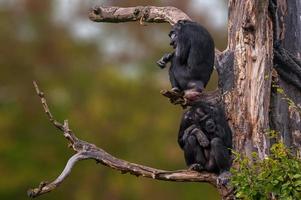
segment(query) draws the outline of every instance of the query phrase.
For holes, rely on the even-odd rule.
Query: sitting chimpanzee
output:
[[[179,93],[184,91],[185,96],[193,98],[193,97],[204,89],[208,82],[212,73],[213,69],[215,53],[214,47],[214,43],[212,38],[208,31],[202,26],[195,22],[184,20],[179,20],[173,27],[169,35],[171,39],[170,45],[175,49],[175,52],[165,54],[157,63],[161,68],[165,67],[167,63],[171,61],[171,65],[169,70],[169,74],[170,80],[172,87],[172,91]]]
[[[231,153],[230,148],[232,148],[232,133],[225,118],[224,111],[217,106],[210,105],[207,103],[198,103],[190,108],[184,114],[182,119],[178,136],[178,142],[181,148],[183,149],[186,162],[190,169],[198,171],[206,171],[218,174],[228,171],[231,165]]]

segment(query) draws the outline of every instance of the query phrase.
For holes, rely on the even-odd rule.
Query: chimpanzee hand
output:
[[[166,55],[165,53],[161,59],[157,61],[157,65],[162,69],[165,68],[167,63],[171,61],[171,60],[174,55],[174,53],[166,53]]]
[[[205,130],[210,133],[214,133],[216,129],[216,125],[213,119],[212,120],[211,118],[207,120],[205,124]]]
[[[192,124],[194,125],[189,126],[187,129],[186,128],[182,137],[183,141],[186,141],[187,137],[191,134],[192,130],[196,128],[196,125]]]
[[[156,62],[158,66],[162,69],[164,69],[165,68],[167,63],[165,61],[164,63],[163,56],[161,59]]]

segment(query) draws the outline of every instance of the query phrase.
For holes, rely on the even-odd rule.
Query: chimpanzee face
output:
[[[173,30],[171,30],[170,34],[169,32],[170,42],[170,44],[175,50],[177,46],[177,33]]]
[[[206,122],[205,125],[205,130],[209,133],[214,133],[216,129],[216,125],[214,121],[214,120],[209,118]]]
[[[195,111],[194,115],[195,114],[194,118],[195,116],[195,119],[201,119],[206,116],[205,112],[200,108],[197,108]]]
[[[176,24],[172,27],[172,29],[169,34],[170,40],[171,38],[170,44],[175,50],[177,46],[177,44],[178,36],[181,29],[181,27],[184,23],[182,21],[178,21],[180,22]]]
[[[197,108],[194,113],[193,119],[194,117],[194,122],[202,127],[206,130],[206,132],[210,133],[214,133],[216,128],[214,120],[210,117],[210,115],[205,113],[201,108]]]

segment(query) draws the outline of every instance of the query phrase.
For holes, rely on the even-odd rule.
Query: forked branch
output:
[[[97,147],[93,144],[83,141],[77,138],[71,129],[69,127],[68,122],[66,119],[63,124],[59,122],[54,118],[49,109],[44,93],[40,91],[38,86],[34,81],[34,86],[43,106],[43,108],[48,118],[53,125],[58,129],[63,132],[64,137],[70,142],[69,146],[73,148],[76,153],[69,159],[63,171],[54,181],[50,182],[41,182],[38,188],[28,190],[28,195],[33,198],[38,196],[49,192],[55,189],[67,178],[71,171],[74,165],[79,161],[87,159],[94,159],[96,162],[116,170],[120,171],[122,174],[129,173],[138,177],[139,176],[160,180],[168,181],[189,182],[206,182],[211,184],[218,188],[222,196],[225,196],[228,192],[227,188],[222,186],[218,186],[216,182],[217,177],[215,174],[207,173],[200,173],[195,171],[187,170],[167,171],[153,168],[133,163],[123,160],[117,158],[111,155],[102,149]]]

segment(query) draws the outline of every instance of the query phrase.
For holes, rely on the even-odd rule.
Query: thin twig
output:
[[[76,153],[78,154],[74,154],[68,161],[63,171],[62,172],[53,182],[49,183],[45,182],[41,182],[38,188],[28,190],[28,196],[32,198],[36,197],[43,194],[50,192],[59,186],[70,174],[73,167],[77,162],[81,160],[88,159],[89,157],[80,153]]]

